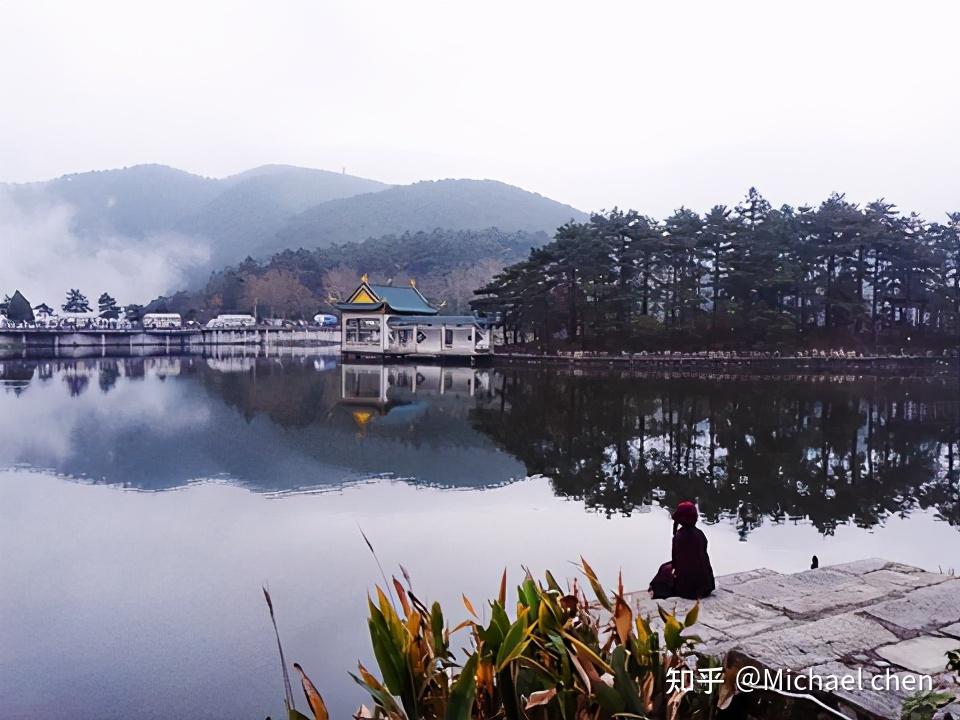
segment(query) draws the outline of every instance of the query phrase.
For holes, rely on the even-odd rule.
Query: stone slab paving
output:
[[[942,628],[941,628],[940,632],[945,635],[952,636],[950,637],[960,638],[960,623],[955,623]]]
[[[866,608],[865,612],[881,620],[909,631],[919,631],[942,627],[946,623],[960,619],[960,579],[951,579],[950,581],[910,591],[900,598],[885,601]]]
[[[777,670],[841,676],[858,675],[864,679],[865,687],[829,692],[842,710],[851,716],[898,719],[902,702],[916,687],[917,673],[932,675],[934,688],[952,691],[960,700],[960,678],[946,671],[945,651],[960,646],[960,578],[875,558],[783,575],[765,568],[717,577],[718,591],[702,601],[698,624],[686,634],[698,634],[705,642],[697,649],[716,655],[731,652],[743,662]],[[636,613],[650,617],[658,626],[657,605],[685,614],[694,602],[680,599],[652,601],[646,592],[631,593],[627,598]],[[889,690],[875,690],[868,680],[876,675],[888,679]]]
[[[897,666],[902,667],[917,673],[934,675],[944,670],[946,653],[959,647],[956,638],[924,635],[918,637],[877,648],[877,655]]]
[[[863,677],[863,683],[858,687],[851,689],[842,688],[831,691],[846,707],[859,709],[877,717],[886,718],[900,718],[903,703],[912,691],[905,688],[914,686],[921,681],[917,674],[898,672],[892,673],[900,682],[890,682],[891,690],[887,692],[876,692],[869,688],[874,678],[885,677],[886,670],[882,673],[871,671],[861,666],[836,662],[831,662],[812,667],[810,672],[819,677]],[[910,684],[905,680],[910,677]]]

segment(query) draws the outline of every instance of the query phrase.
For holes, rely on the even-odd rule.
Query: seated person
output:
[[[650,584],[649,590],[653,598],[660,599],[677,596],[688,599],[699,599],[710,595],[715,589],[714,575],[707,551],[708,542],[703,532],[695,526],[698,519],[698,512],[695,504],[691,501],[682,501],[677,507],[673,515],[672,561],[663,564]]]

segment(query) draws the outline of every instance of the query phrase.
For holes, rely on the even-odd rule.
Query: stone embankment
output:
[[[612,354],[588,353],[541,354],[517,352],[498,349],[495,356],[498,364],[567,366],[577,368],[612,368],[643,371],[657,370],[707,372],[792,373],[848,373],[852,374],[913,372],[926,374],[932,372],[955,372],[960,366],[960,358],[955,354],[892,355],[862,356],[850,353],[843,355],[778,355],[774,353],[727,353],[721,352],[699,353]]]
[[[826,701],[851,717],[899,719],[904,699],[912,694],[910,676],[931,675],[934,689],[948,691],[960,698],[957,672],[947,672],[945,652],[960,648],[960,578],[879,559],[869,559],[790,574],[758,569],[717,578],[718,591],[701,602],[698,624],[691,630],[705,641],[697,649],[716,656],[728,653],[735,662],[762,668],[823,676],[863,676],[867,687],[829,692]],[[645,591],[627,595],[635,613],[657,619],[657,603],[685,613],[694,603],[680,599],[653,601]],[[869,679],[874,675],[895,676],[894,690],[873,690]],[[960,701],[940,716],[960,718]]]

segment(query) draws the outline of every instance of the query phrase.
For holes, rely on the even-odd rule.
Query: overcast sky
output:
[[[715,202],[735,203],[752,183],[776,204],[818,201],[835,189],[860,202],[884,196],[933,219],[960,208],[960,60],[958,56],[960,4],[949,2],[602,2],[330,1],[296,2],[53,2],[0,0],[0,180],[29,181],[80,171],[155,161],[213,177],[272,162],[327,168],[396,183],[448,177],[495,178],[589,210],[621,205],[660,215],[682,204],[703,210]]]

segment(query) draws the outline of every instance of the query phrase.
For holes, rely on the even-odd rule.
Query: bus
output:
[[[221,314],[209,321],[205,326],[209,329],[233,329],[254,327],[256,324],[256,320],[254,316],[247,314]]]

